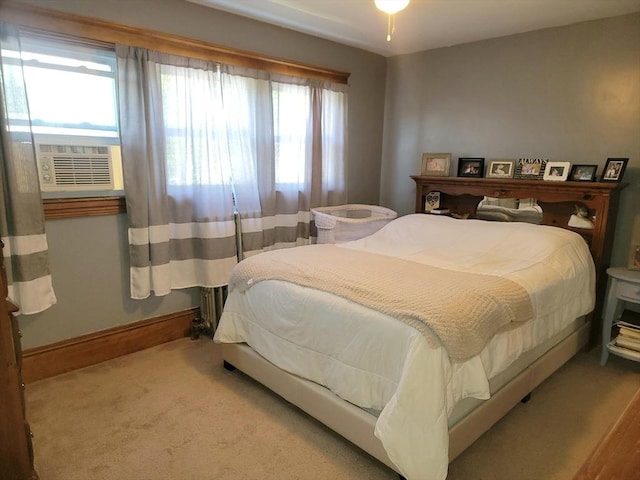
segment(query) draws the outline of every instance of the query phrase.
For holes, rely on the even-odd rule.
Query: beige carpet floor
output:
[[[26,389],[28,416],[33,431],[36,467],[42,480],[125,480],[197,479],[244,480],[333,479],[356,480],[397,479],[397,474],[239,372],[228,372],[222,368],[218,346],[206,338],[196,341],[184,339],[31,384]],[[450,465],[449,480],[569,480],[640,385],[640,365],[614,356],[604,368],[598,365],[598,352],[581,353],[534,391],[530,401],[517,407]]]

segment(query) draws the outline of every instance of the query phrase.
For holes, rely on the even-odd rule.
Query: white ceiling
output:
[[[407,8],[396,15],[396,31],[390,42],[386,42],[387,16],[376,9],[373,0],[187,0],[192,2],[349,45],[387,56],[409,53],[474,41],[625,14],[640,11],[640,0],[412,0]]]

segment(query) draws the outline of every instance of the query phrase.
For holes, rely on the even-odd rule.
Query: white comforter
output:
[[[443,347],[430,347],[424,336],[412,328],[388,316],[369,310],[346,299],[281,281],[261,281],[245,292],[231,291],[215,338],[216,342],[244,342],[280,368],[328,387],[339,396],[359,406],[380,411],[375,430],[389,457],[409,480],[445,479],[448,465],[448,417],[457,402],[466,397],[489,398],[488,379],[504,370],[522,353],[553,336],[575,318],[590,312],[594,306],[595,271],[587,245],[579,235],[557,228],[517,223],[499,223],[416,214],[398,218],[369,237],[339,245],[344,248],[361,249],[454,270],[506,276],[523,286],[531,296],[536,318],[520,326],[506,329],[494,337],[479,355],[461,363],[452,363]]]

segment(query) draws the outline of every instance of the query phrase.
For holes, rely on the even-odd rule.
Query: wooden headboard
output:
[[[503,198],[535,198],[543,211],[542,224],[569,229],[582,235],[590,246],[596,269],[596,304],[592,317],[592,326],[590,338],[590,346],[594,346],[600,338],[601,317],[606,286],[606,270],[609,265],[620,192],[625,184],[606,182],[558,182],[539,180],[500,179],[455,177],[411,176],[416,183],[416,194],[415,213],[423,213],[427,193],[434,191],[440,192],[440,208],[448,208],[452,214],[464,217],[475,218],[477,203],[485,197]],[[594,226],[593,230],[568,226],[569,219],[575,210],[577,204],[588,209],[588,215]]]

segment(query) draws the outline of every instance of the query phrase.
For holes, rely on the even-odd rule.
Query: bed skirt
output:
[[[591,324],[583,317],[573,322],[569,327],[546,343],[527,353],[511,367],[494,379],[499,384],[495,390],[492,384],[492,397],[485,401],[475,400],[475,404],[459,405],[452,414],[449,430],[449,461],[453,460],[523,399],[528,394],[587,344]],[[399,470],[388,457],[381,443],[374,435],[374,427],[377,419],[375,415],[339,398],[326,388],[280,369],[269,362],[245,344],[221,344],[224,363],[238,369],[267,387],[283,398],[336,432],[395,471]]]

